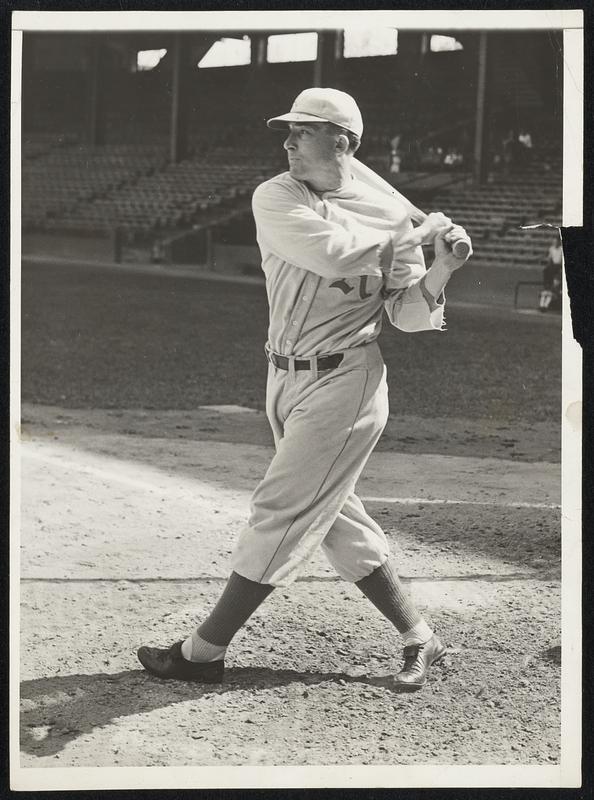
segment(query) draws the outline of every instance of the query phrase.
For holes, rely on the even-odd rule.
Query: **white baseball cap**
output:
[[[286,127],[290,122],[328,122],[333,123],[361,137],[363,132],[363,122],[361,113],[353,97],[346,93],[332,88],[311,88],[303,91],[297,96],[289,113],[269,119],[267,123],[268,127],[277,129]]]

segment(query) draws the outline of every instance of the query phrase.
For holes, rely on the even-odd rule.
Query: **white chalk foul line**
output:
[[[391,504],[412,505],[426,504],[443,505],[461,505],[492,506],[514,508],[539,509],[560,509],[561,505],[553,503],[535,503],[519,501],[472,500],[445,499],[425,498],[420,497],[416,498],[376,497],[367,496],[361,498],[363,502],[370,502]]]
[[[132,477],[119,469],[103,468],[81,463],[74,460],[28,450],[22,453],[28,458],[54,465],[64,469],[94,476],[106,481],[115,482],[133,488],[173,496],[183,494],[184,499],[188,499],[186,492],[194,486],[194,482],[187,479],[178,479],[170,475],[166,476],[163,481],[157,483]],[[556,510],[561,508],[560,504],[516,501],[448,499],[415,497],[386,497],[365,496],[361,498],[363,502],[405,505],[452,505],[459,506],[463,505],[550,510]],[[224,494],[225,490],[213,486],[209,488],[212,493]],[[175,482],[175,490],[170,486],[166,488],[165,482]],[[199,503],[204,497],[191,497]]]

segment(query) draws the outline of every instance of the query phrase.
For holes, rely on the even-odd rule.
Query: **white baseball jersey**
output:
[[[265,476],[253,495],[249,521],[239,538],[233,557],[233,569],[248,579],[277,586],[288,586],[320,545],[340,576],[354,582],[373,572],[388,558],[388,544],[382,530],[369,516],[354,491],[355,484],[389,417],[386,369],[377,343],[384,307],[392,324],[406,332],[443,328],[444,295],[436,301],[424,287],[425,266],[421,247],[405,247],[398,242],[413,226],[402,203],[355,178],[342,188],[318,195],[285,172],[257,187],[252,201],[270,308],[269,350],[288,358],[288,370],[270,363],[267,388],[267,412],[277,449]],[[318,369],[319,356],[341,352],[343,361],[331,370]],[[294,359],[310,359],[311,369],[295,370]]]
[[[443,297],[438,302],[424,289],[425,264],[421,247],[401,247],[397,241],[413,228],[407,211],[397,199],[385,195],[354,179],[345,187],[319,195],[286,172],[260,185],[253,195],[253,209],[270,307],[269,346],[282,355],[306,356],[337,351],[373,341],[379,336],[384,307],[392,324],[405,332],[443,327]]]

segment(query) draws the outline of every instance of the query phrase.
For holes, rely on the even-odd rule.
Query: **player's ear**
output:
[[[346,134],[340,133],[337,138],[335,147],[337,154],[342,155],[348,152],[349,146],[349,140]]]

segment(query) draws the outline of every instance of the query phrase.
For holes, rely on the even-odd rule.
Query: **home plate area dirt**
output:
[[[420,609],[448,646],[447,658],[432,669],[427,686],[417,693],[396,694],[386,678],[402,663],[397,633],[354,586],[338,580],[321,556],[314,559],[300,580],[288,589],[276,589],[230,644],[222,686],[204,686],[157,680],[143,671],[134,654],[140,644],[166,645],[187,635],[216,602],[228,572],[228,555],[247,512],[249,496],[272,453],[262,413],[253,411],[253,422],[240,424],[238,411],[161,412],[160,424],[152,413],[75,411],[33,405],[23,408],[21,550],[21,767],[56,767],[285,765],[558,764],[560,755],[560,552],[559,465],[520,430],[488,431],[478,445],[460,427],[458,447],[427,428],[427,441],[402,447],[394,427],[371,460],[359,487],[367,507],[386,531],[401,572]],[[502,454],[502,439],[516,441],[524,459]]]

